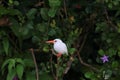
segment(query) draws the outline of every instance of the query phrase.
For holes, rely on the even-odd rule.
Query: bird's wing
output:
[[[68,55],[68,51],[67,47],[65,43],[63,43],[63,48],[65,49],[64,52],[65,53]]]
[[[66,44],[62,42],[63,43],[58,43],[54,44],[54,50],[59,53],[66,54],[64,53],[68,54],[68,52]]]

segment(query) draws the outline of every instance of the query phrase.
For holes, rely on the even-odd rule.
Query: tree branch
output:
[[[38,68],[34,54],[34,51],[32,47],[30,50],[32,55],[35,66],[36,72],[36,80],[39,80],[39,75]]]
[[[67,18],[67,13],[66,4],[66,0],[64,0],[64,10],[66,18]]]
[[[56,77],[53,70],[52,61],[52,56],[51,54],[50,63],[51,70],[54,80]]]
[[[84,62],[81,57],[80,54],[81,51],[86,41],[87,37],[87,35],[85,35],[83,42],[80,48],[77,52],[77,55],[79,60],[81,64],[94,70],[94,71],[99,72],[99,70],[91,65]]]
[[[117,30],[117,26],[112,23],[112,21],[111,21],[107,11],[105,7],[104,10],[105,14],[108,24],[114,28],[116,30]]]

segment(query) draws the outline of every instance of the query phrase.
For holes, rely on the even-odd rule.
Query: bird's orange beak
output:
[[[54,40],[48,40],[50,41],[46,41],[46,43],[54,43]]]

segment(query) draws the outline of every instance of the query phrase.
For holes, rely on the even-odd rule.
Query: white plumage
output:
[[[54,49],[58,54],[55,56],[59,57],[63,54],[67,54],[68,56],[68,52],[66,44],[63,42],[61,41],[63,40],[57,39],[53,39],[55,40],[50,40],[46,42],[49,43],[53,43],[54,44],[53,47]]]
[[[53,47],[56,52],[62,54],[68,54],[68,52],[66,44],[63,42],[61,42],[63,41],[59,39],[55,39],[54,42],[54,43]]]

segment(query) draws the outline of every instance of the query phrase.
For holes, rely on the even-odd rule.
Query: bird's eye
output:
[[[54,42],[57,42],[55,39]]]

